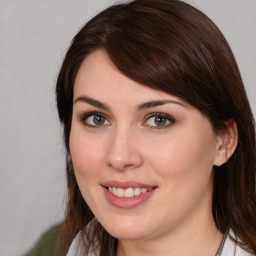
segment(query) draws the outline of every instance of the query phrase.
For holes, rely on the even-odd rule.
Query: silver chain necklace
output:
[[[225,242],[226,238],[228,234],[228,228],[224,235],[223,239],[217,253],[215,256],[221,256]]]

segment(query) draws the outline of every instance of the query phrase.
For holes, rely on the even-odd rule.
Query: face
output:
[[[120,239],[143,239],[157,237],[170,234],[176,229],[185,225],[197,225],[200,221],[211,214],[212,180],[212,167],[218,159],[218,138],[214,133],[210,123],[198,110],[179,98],[147,87],[131,80],[119,72],[103,51],[95,51],[84,60],[77,74],[74,87],[74,98],[72,122],[70,137],[70,149],[76,178],[83,197],[94,214],[99,221],[111,235]]]

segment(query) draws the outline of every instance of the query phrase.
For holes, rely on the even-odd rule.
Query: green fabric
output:
[[[44,233],[36,243],[34,247],[32,248],[25,254],[22,256],[64,256],[67,254],[67,250],[65,250],[63,245],[61,242],[60,235],[61,227],[62,223],[53,226]]]

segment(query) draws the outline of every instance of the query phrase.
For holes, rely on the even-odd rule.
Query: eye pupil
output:
[[[93,121],[96,125],[100,125],[104,124],[105,120],[105,118],[101,116],[97,115],[95,115],[93,119]]]
[[[155,117],[155,122],[157,126],[164,126],[166,123],[166,118],[165,117],[157,116],[159,117]]]

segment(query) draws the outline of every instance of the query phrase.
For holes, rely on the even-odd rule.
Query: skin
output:
[[[98,220],[110,234],[119,239],[118,248],[118,256],[141,255],[215,255],[221,242],[223,235],[215,226],[211,210],[213,182],[213,166],[223,164],[233,153],[223,143],[226,135],[215,135],[209,120],[191,105],[177,97],[149,88],[131,80],[119,72],[103,51],[95,51],[85,58],[79,70],[74,84],[74,100],[72,122],[70,137],[70,149],[75,173],[79,187],[84,198]],[[112,205],[106,198],[102,184],[110,180],[121,181],[134,181],[157,186],[151,197],[141,204],[130,209],[124,209]],[[96,126],[92,116],[86,117],[86,113],[93,111],[102,113],[107,119],[100,117],[101,124]],[[153,113],[163,113],[172,119],[161,119],[165,124],[159,127],[154,117],[148,117]],[[169,102],[156,106],[145,106],[138,110],[138,106],[147,102],[165,100]],[[89,97],[105,105],[105,109],[91,101],[87,102]]]

